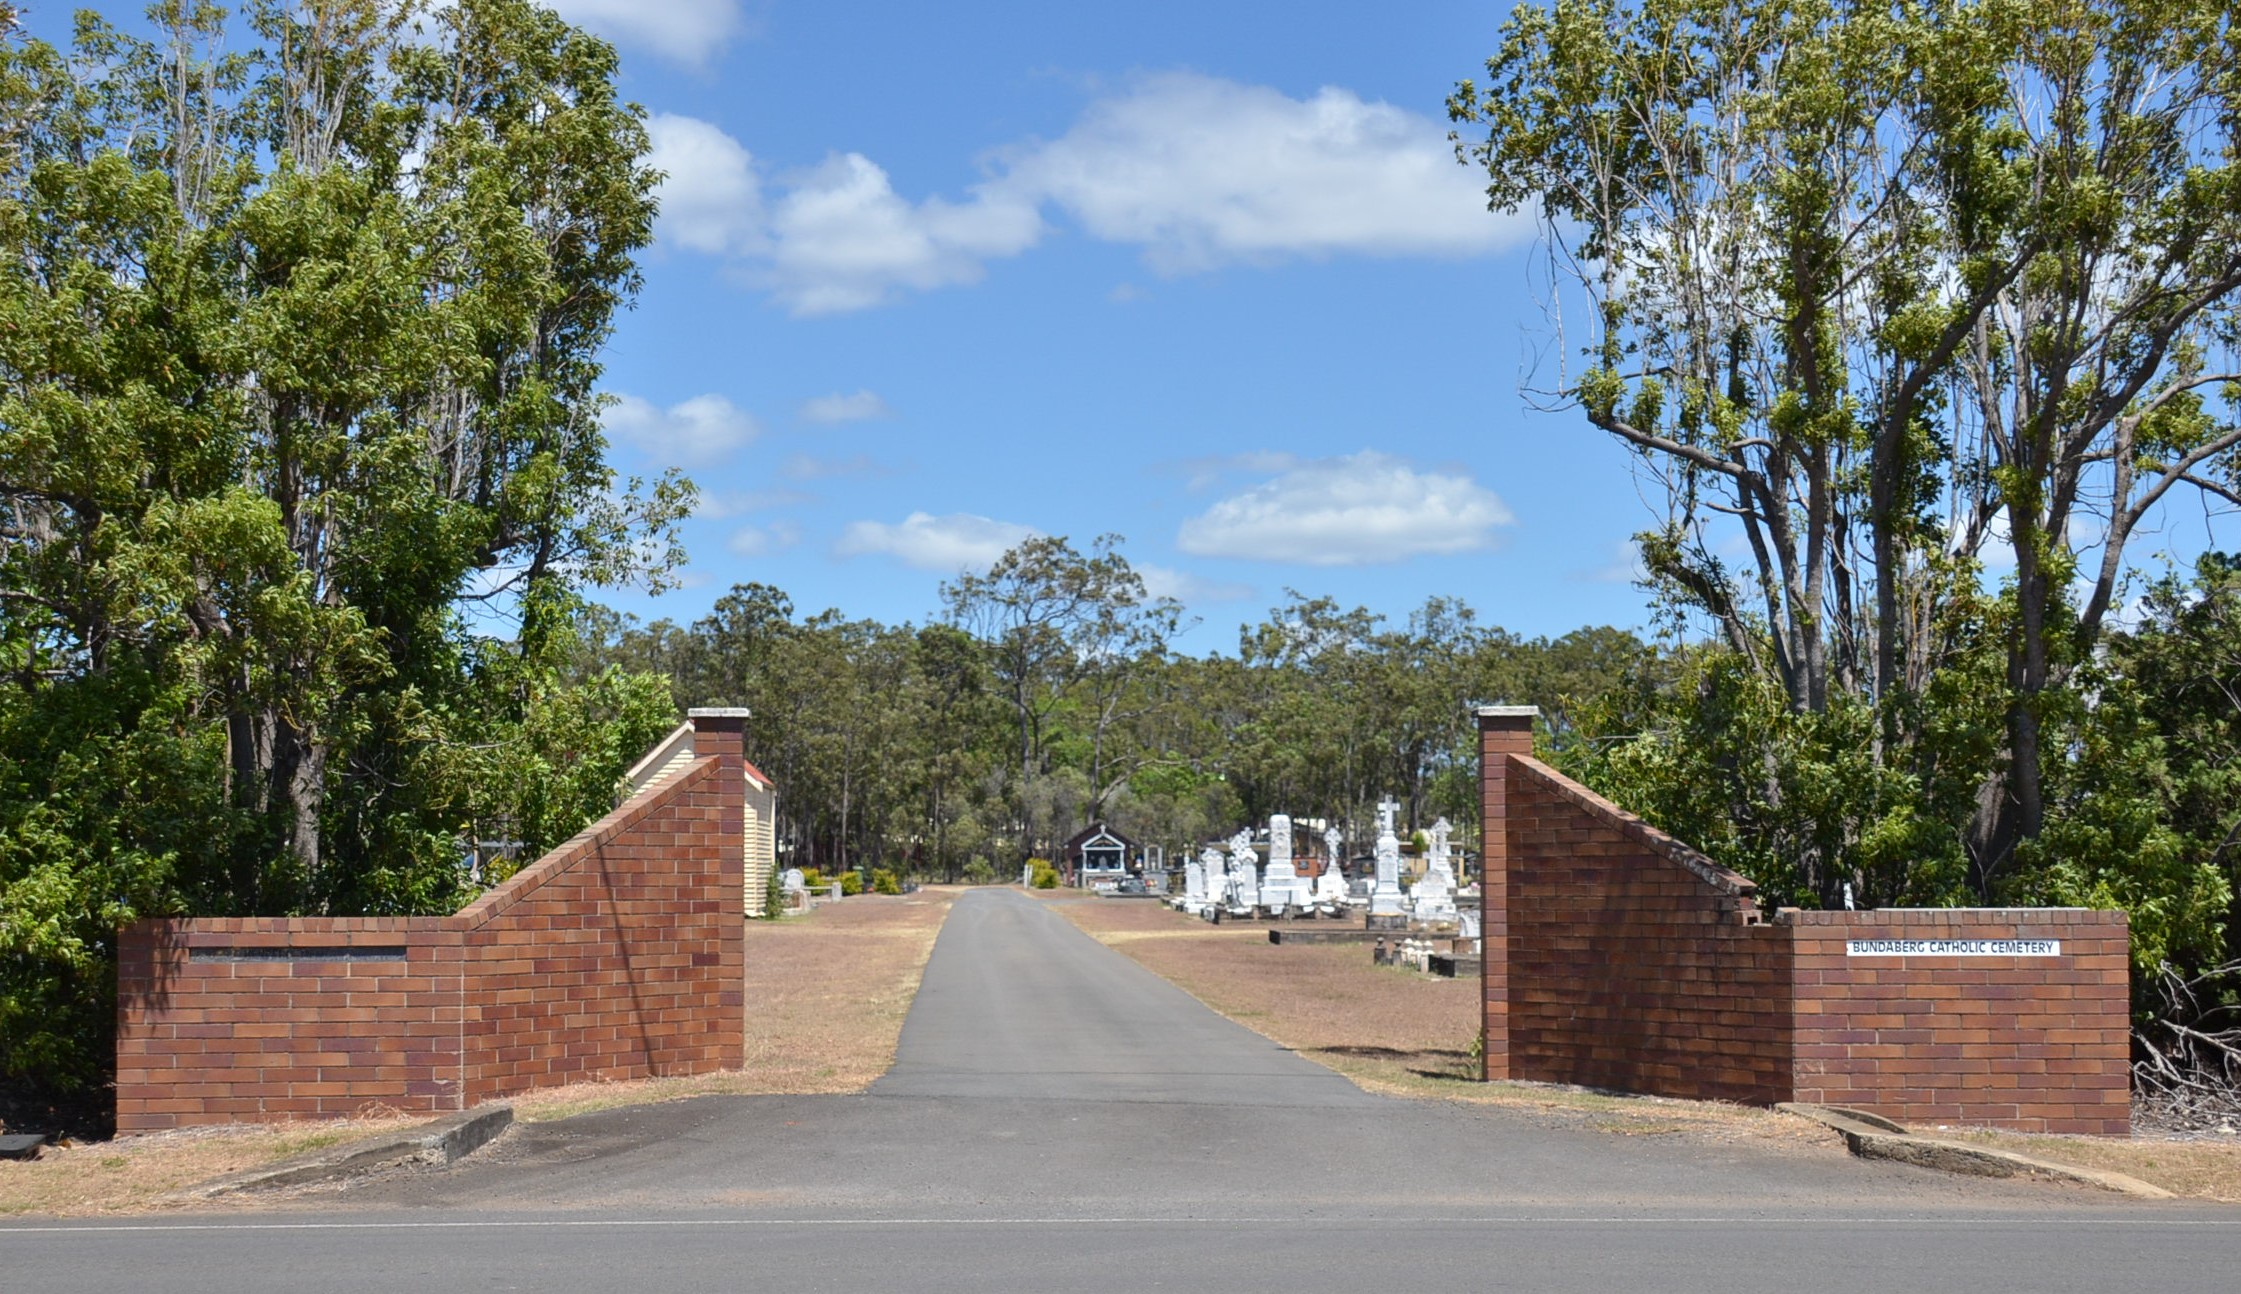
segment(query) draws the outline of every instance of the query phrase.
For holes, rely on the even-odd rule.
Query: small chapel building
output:
[[[1118,881],[1130,875],[1132,862],[1142,856],[1137,842],[1107,825],[1099,820],[1066,841],[1061,851],[1073,885],[1084,887]]]

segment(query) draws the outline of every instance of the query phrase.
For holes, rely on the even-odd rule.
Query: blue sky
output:
[[[1528,222],[1486,213],[1474,174],[1453,163],[1441,103],[1494,45],[1506,4],[975,3],[949,6],[784,0],[547,0],[621,47],[625,93],[648,110],[665,209],[636,309],[622,319],[607,358],[615,463],[626,474],[684,467],[702,488],[685,587],[657,598],[615,589],[604,600],[641,616],[690,621],[736,581],[781,586],[802,610],[919,621],[937,610],[939,583],[1029,534],[1118,535],[1155,592],[1178,597],[1198,620],[1185,650],[1234,650],[1237,630],[1296,589],[1400,618],[1434,594],[1461,596],[1488,622],[1531,635],[1647,620],[1627,538],[1653,521],[1624,452],[1573,414],[1532,412],[1520,389],[1537,356],[1553,349]],[[2193,552],[2210,538],[2197,505],[2172,545]],[[34,29],[60,36],[61,10],[33,13]]]
[[[708,495],[688,533],[693,586],[657,599],[613,598],[637,614],[690,618],[735,580],[783,586],[799,605],[895,620],[929,615],[941,581],[1028,532],[1125,535],[1125,553],[1201,621],[1184,646],[1225,650],[1290,587],[1401,616],[1433,593],[1463,596],[1488,620],[1530,634],[1641,620],[1642,595],[1627,582],[1626,538],[1646,520],[1621,452],[1569,418],[1529,415],[1517,385],[1544,325],[1528,280],[1530,229],[1484,212],[1472,175],[1451,161],[1440,107],[1447,87],[1493,44],[1497,8],[1480,5],[1129,5],[623,4],[598,0],[558,6],[624,48],[627,93],[647,107],[667,185],[660,241],[609,359],[618,463],[630,470],[684,465]]]

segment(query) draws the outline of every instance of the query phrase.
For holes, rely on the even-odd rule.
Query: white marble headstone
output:
[[[1252,833],[1248,830],[1240,830],[1230,841],[1230,869],[1234,902],[1240,908],[1255,908],[1261,904],[1256,855],[1252,846]]]
[[[1334,825],[1324,832],[1325,866],[1315,883],[1314,898],[1318,905],[1337,906],[1343,904],[1348,896],[1348,887],[1342,864],[1342,835]]]
[[[1371,894],[1369,914],[1374,917],[1404,916],[1404,900],[1399,881],[1399,842],[1395,831],[1399,804],[1387,796],[1378,806],[1379,830],[1375,852],[1376,866],[1374,887]]]
[[[1276,814],[1270,818],[1270,855],[1262,886],[1262,902],[1270,908],[1300,909],[1311,905],[1312,898],[1307,881],[1298,875],[1292,854],[1292,822],[1288,815]]]
[[[1458,915],[1454,897],[1454,876],[1449,856],[1449,842],[1454,828],[1444,816],[1437,820],[1431,830],[1431,851],[1426,873],[1412,889],[1413,917],[1422,922],[1454,922]]]

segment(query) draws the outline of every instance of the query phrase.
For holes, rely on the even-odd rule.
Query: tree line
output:
[[[688,626],[595,612],[578,644],[578,672],[587,679],[612,670],[667,678],[676,707],[723,704],[749,707],[748,755],[780,785],[780,837],[794,865],[824,871],[885,869],[940,881],[1008,876],[1092,821],[1103,820],[1173,859],[1275,812],[1326,819],[1366,849],[1379,798],[1396,796],[1408,827],[1447,817],[1474,839],[1478,808],[1474,698],[1541,704],[1555,735],[1571,731],[1571,710],[1653,670],[1657,653],[1631,632],[1604,628],[1530,640],[1484,624],[1459,600],[1435,597],[1400,622],[1296,591],[1258,623],[1240,626],[1236,649],[1193,657],[1173,647],[1185,623],[1179,606],[1151,597],[1112,536],[1079,550],[1065,537],[1036,537],[943,587],[941,605],[921,624],[853,620],[836,610],[800,616],[784,592],[763,584],[738,585]]]

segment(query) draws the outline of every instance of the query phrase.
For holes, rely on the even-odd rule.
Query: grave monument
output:
[[[1378,805],[1379,832],[1375,849],[1375,876],[1368,914],[1372,925],[1397,924],[1405,920],[1404,898],[1399,881],[1399,842],[1395,831],[1399,804],[1387,796]]]
[[[1426,873],[1413,888],[1411,896],[1414,919],[1422,923],[1452,923],[1458,920],[1458,912],[1454,897],[1455,881],[1449,854],[1449,841],[1454,829],[1444,816],[1437,820],[1431,830],[1431,852]]]
[[[1252,845],[1252,833],[1248,828],[1240,831],[1230,840],[1230,864],[1234,907],[1248,911],[1259,907],[1261,903],[1257,869],[1257,858]]]
[[[1272,911],[1308,909],[1313,902],[1307,881],[1297,874],[1292,855],[1292,822],[1288,815],[1277,814],[1270,817],[1270,852],[1265,876],[1261,888],[1262,903]]]
[[[1206,915],[1229,904],[1229,882],[1225,866],[1225,856],[1220,848],[1209,845],[1202,850],[1200,866],[1204,876],[1204,893],[1199,915]]]
[[[1333,826],[1326,829],[1324,836],[1326,862],[1323,871],[1316,881],[1314,892],[1314,900],[1317,907],[1327,915],[1337,916],[1345,907],[1349,896],[1347,882],[1341,863],[1342,837],[1337,828]]]

